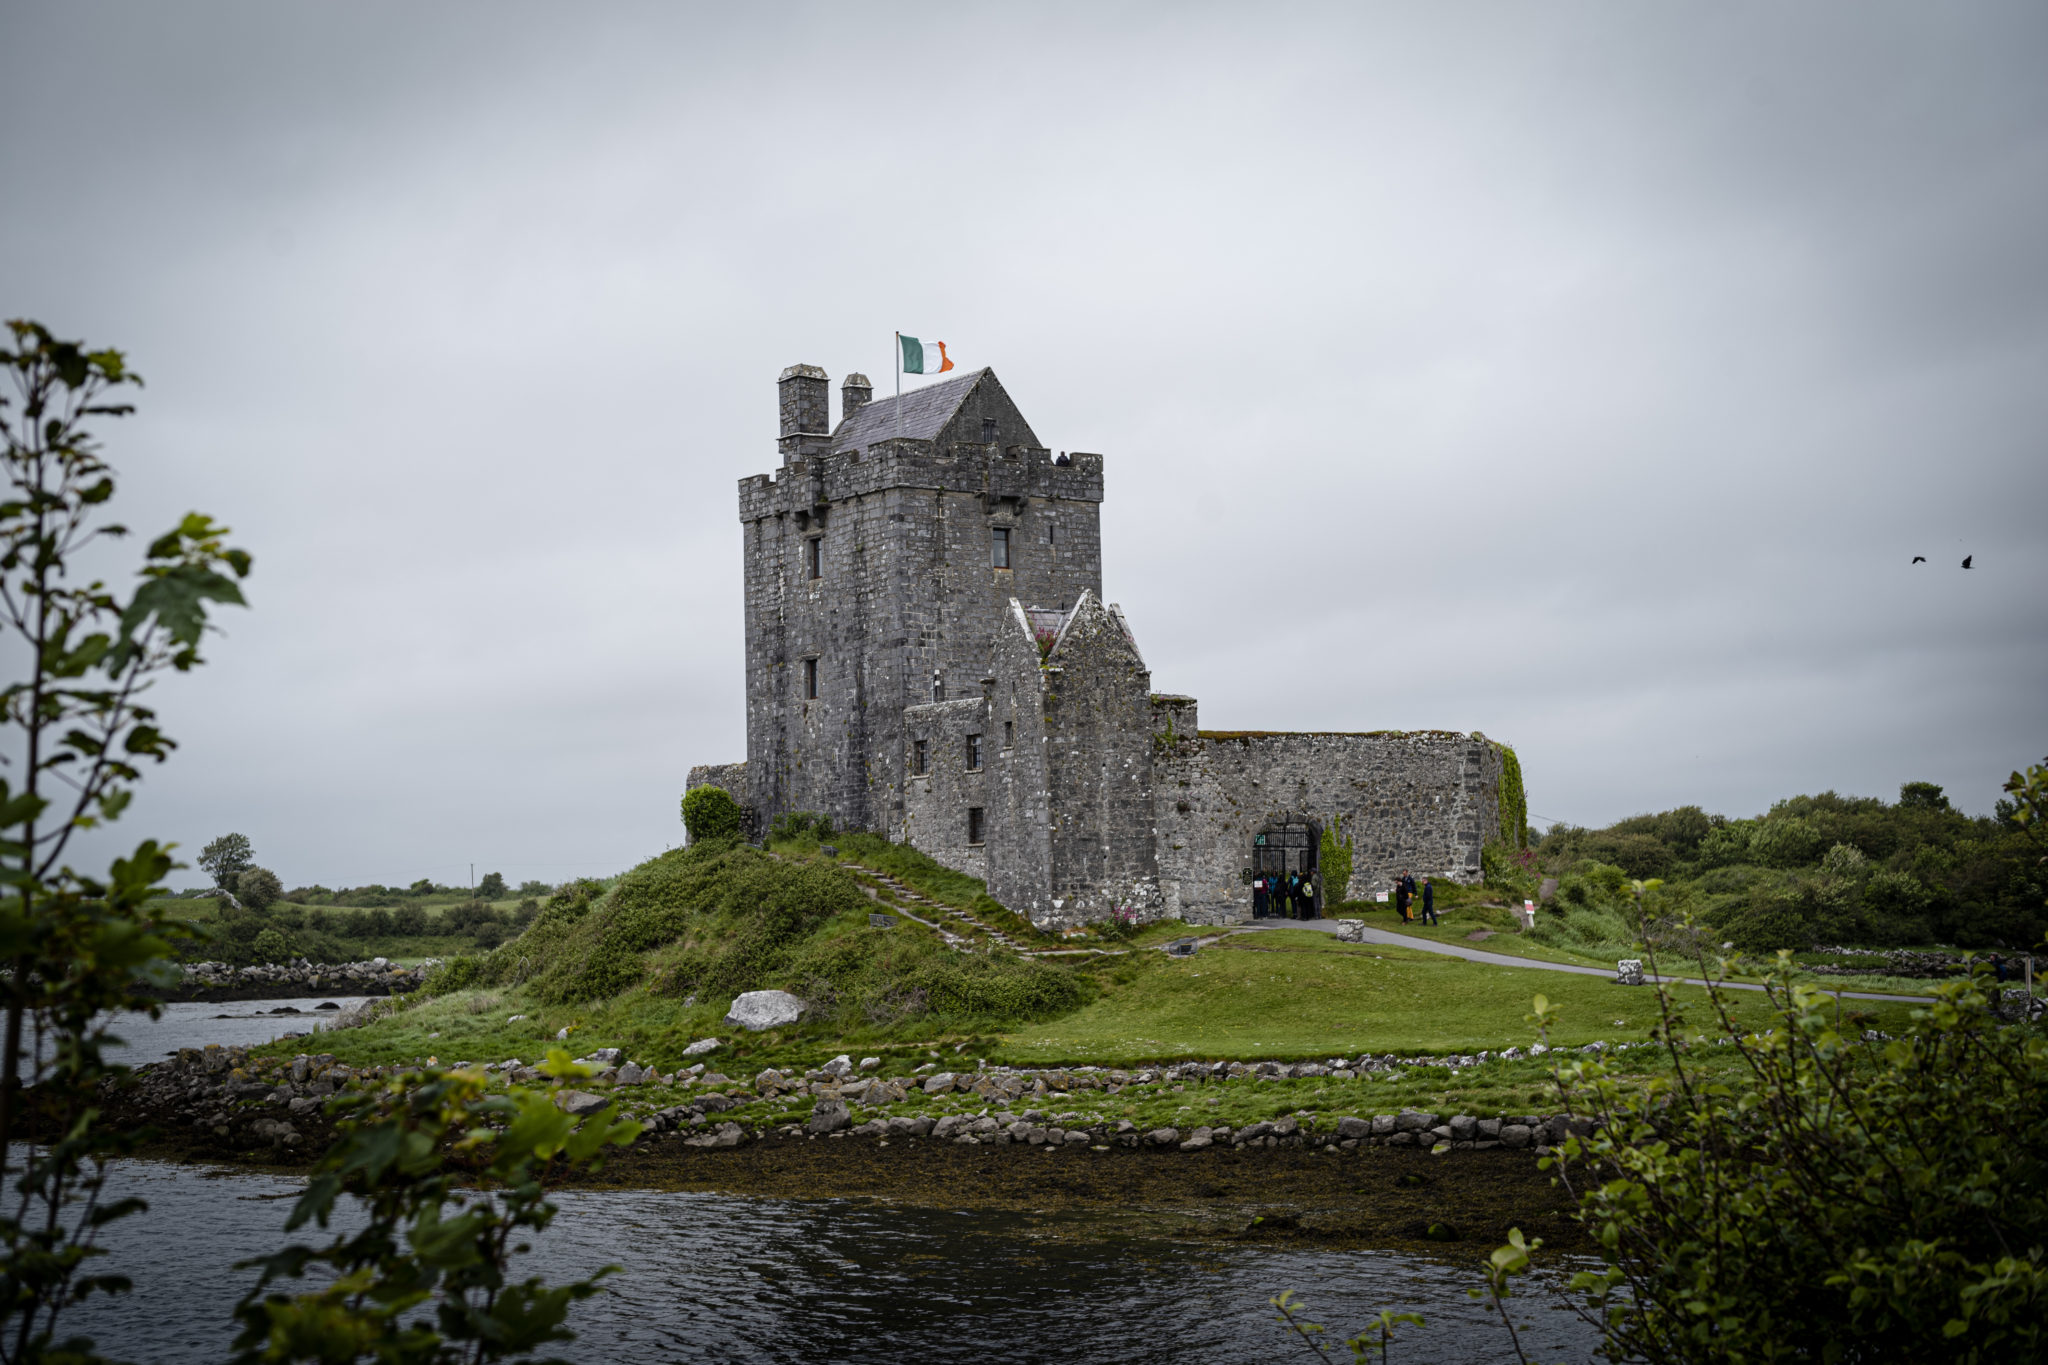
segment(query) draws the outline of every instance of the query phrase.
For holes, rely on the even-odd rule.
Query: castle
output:
[[[1049,930],[1125,914],[1217,925],[1249,917],[1255,871],[1317,871],[1322,830],[1333,823],[1353,852],[1348,887],[1318,885],[1318,901],[1360,898],[1388,887],[1401,870],[1469,882],[1479,878],[1483,843],[1521,834],[1520,777],[1509,752],[1478,734],[1203,732],[1194,697],[1157,693],[1129,622],[1102,597],[1099,511],[1104,495],[1104,457],[1044,447],[991,369],[968,373],[878,401],[859,373],[843,381],[839,423],[829,423],[829,378],[817,366],[795,365],[779,376],[781,469],[740,480],[739,508],[744,537],[747,760],[692,768],[687,785],[721,785],[741,802],[757,832],[788,811],[827,814],[838,828],[882,831],[986,882],[993,898]]]

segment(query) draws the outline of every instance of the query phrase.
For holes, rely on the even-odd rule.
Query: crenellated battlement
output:
[[[1100,504],[1104,499],[1103,456],[1090,453],[1067,454],[1063,465],[1049,448],[954,443],[941,452],[932,441],[894,438],[860,449],[819,452],[795,458],[775,472],[739,479],[739,519],[744,523],[900,489],[922,489],[983,495],[994,500],[1035,498]]]

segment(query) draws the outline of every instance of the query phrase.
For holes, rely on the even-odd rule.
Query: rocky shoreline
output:
[[[157,997],[167,1003],[218,1002],[334,996],[383,996],[404,994],[419,988],[437,962],[430,960],[410,969],[379,958],[366,961],[335,964],[317,964],[302,960],[293,963],[239,967],[214,962],[182,963],[182,982],[177,986],[157,992]]]
[[[839,1057],[805,1074],[768,1069],[746,1082],[727,1077],[700,1064],[667,1075],[628,1062],[613,1048],[580,1059],[597,1074],[555,1091],[557,1104],[574,1115],[615,1110],[637,1116],[644,1125],[638,1145],[709,1150],[848,1139],[882,1148],[903,1144],[1196,1153],[1217,1149],[1278,1149],[1344,1152],[1383,1147],[1436,1155],[1491,1151],[1542,1156],[1571,1136],[1593,1132],[1590,1121],[1563,1114],[1446,1115],[1408,1108],[1392,1113],[1293,1114],[1249,1123],[1144,1127],[1127,1119],[1111,1121],[1058,1107],[1088,1090],[1117,1094],[1128,1087],[1349,1076],[1401,1064],[1397,1058],[1362,1058],[1348,1066],[1187,1062],[1163,1068],[938,1071],[881,1077],[879,1059]],[[324,1053],[272,1058],[215,1045],[137,1068],[126,1084],[109,1087],[108,1104],[124,1123],[150,1126],[181,1155],[294,1163],[316,1156],[332,1135],[325,1102],[344,1090],[421,1073],[419,1065],[351,1067]],[[940,1114],[879,1114],[862,1120],[855,1111],[899,1104],[913,1098],[959,1097],[978,1107]],[[488,1067],[507,1085],[553,1085],[533,1067],[509,1060]],[[809,1104],[808,1112],[776,1120],[757,1112],[766,1103]],[[1479,1063],[1480,1056],[1414,1061]],[[744,1122],[727,1114],[753,1108]]]

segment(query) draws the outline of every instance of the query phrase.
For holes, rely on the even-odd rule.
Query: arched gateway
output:
[[[1312,879],[1314,887],[1314,909],[1319,915],[1324,902],[1324,889],[1318,872],[1321,830],[1319,823],[1307,817],[1296,817],[1289,812],[1269,821],[1253,836],[1250,866],[1244,874],[1243,881],[1297,873]]]

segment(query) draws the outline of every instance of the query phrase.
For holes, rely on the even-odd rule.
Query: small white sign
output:
[[[1390,892],[1383,891],[1376,894],[1376,900],[1381,903],[1385,903],[1389,901],[1390,897]]]

